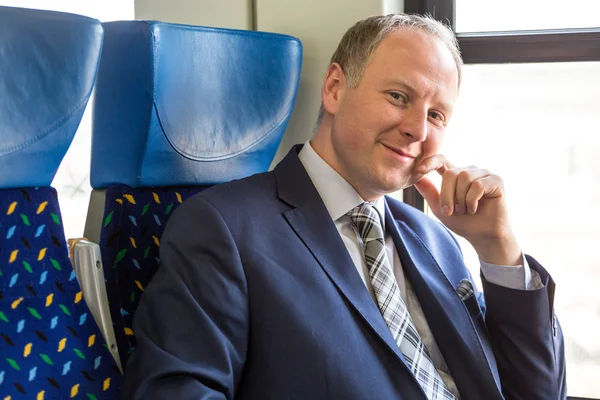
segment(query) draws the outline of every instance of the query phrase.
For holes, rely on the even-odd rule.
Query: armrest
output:
[[[78,280],[85,300],[97,324],[120,371],[123,372],[118,350],[109,307],[99,246],[95,243],[82,239],[69,243],[72,250],[72,260],[76,276]]]

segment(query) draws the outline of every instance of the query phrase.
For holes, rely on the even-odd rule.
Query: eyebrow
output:
[[[401,86],[412,95],[416,95],[418,93],[417,91],[412,85],[405,81],[400,79],[393,79],[385,81],[386,86],[387,85],[394,85]],[[444,111],[448,112],[452,112],[453,111],[453,107],[451,107],[448,103],[441,101],[443,102],[439,102],[440,105],[443,110]]]

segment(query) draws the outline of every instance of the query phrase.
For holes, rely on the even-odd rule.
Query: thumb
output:
[[[441,215],[440,202],[440,194],[438,190],[432,181],[428,177],[423,177],[420,181],[414,184],[414,185],[417,190],[423,197],[428,204],[432,212],[439,218],[439,215]]]

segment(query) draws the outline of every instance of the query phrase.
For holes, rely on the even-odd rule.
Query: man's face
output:
[[[324,103],[328,112],[333,115],[329,150],[320,152],[327,162],[350,183],[365,200],[371,200],[380,196],[412,185],[422,177],[415,171],[422,160],[437,154],[457,96],[458,84],[458,74],[455,62],[450,52],[440,40],[419,30],[404,29],[390,34],[379,44],[361,78],[359,85],[354,88],[347,88],[343,72],[338,90],[333,102]]]

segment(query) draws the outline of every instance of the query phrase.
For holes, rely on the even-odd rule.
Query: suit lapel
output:
[[[356,270],[352,260],[325,206],[297,156],[301,146],[296,146],[290,152],[274,170],[280,199],[292,206],[290,210],[284,213],[284,217],[294,231],[310,251],[333,283],[350,304],[395,354],[403,361],[402,355],[376,305]]]
[[[490,361],[495,359],[487,342],[483,344],[478,335],[467,309],[430,251],[411,228],[403,222],[395,219],[386,203],[386,227],[393,240],[400,257],[404,274],[410,281],[422,308],[429,326],[443,355],[464,400],[477,399],[503,399],[499,387],[499,378],[495,369],[490,368]]]
[[[366,322],[398,357],[403,360],[402,355],[376,305],[356,270],[352,261],[333,223],[328,223],[331,219],[324,206],[322,210],[311,207],[301,207],[286,212],[284,216],[294,231],[301,239],[339,291]]]
[[[403,356],[383,318],[377,306],[373,300],[355,268],[352,260],[325,206],[297,156],[301,146],[297,146],[291,150],[284,160],[275,168],[274,173],[277,184],[280,199],[293,207],[283,215],[293,230],[307,247],[336,288],[363,320],[377,335],[386,347],[395,354],[397,358],[404,368],[406,375],[406,379],[411,379],[417,390],[421,390],[419,385],[414,376],[406,366]]]

